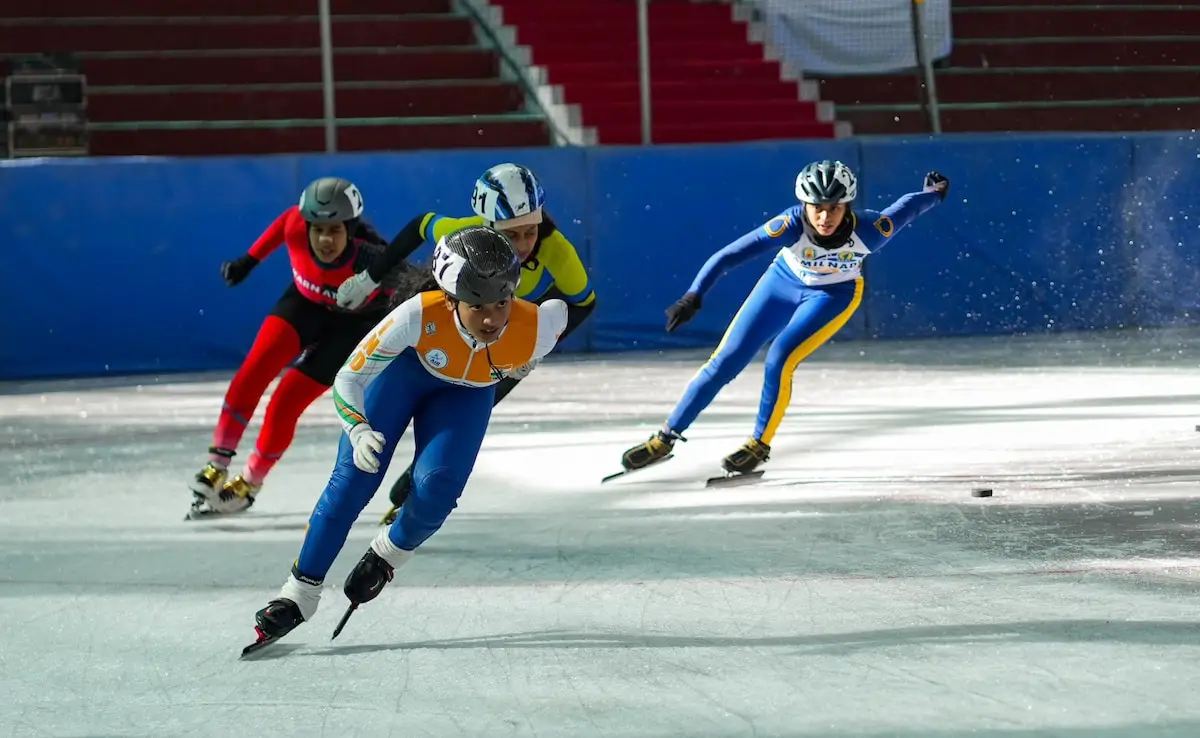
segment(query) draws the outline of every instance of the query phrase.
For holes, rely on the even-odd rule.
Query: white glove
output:
[[[528,376],[540,363],[541,359],[536,357],[529,362],[519,367],[518,367],[508,374],[508,376],[517,380],[522,380]]]
[[[364,304],[380,284],[370,278],[368,271],[364,270],[345,280],[338,288],[336,300],[338,306],[350,310],[356,310]]]
[[[380,467],[380,462],[377,455],[383,450],[385,443],[384,435],[374,430],[366,423],[360,423],[352,428],[348,435],[353,448],[353,460],[356,467],[364,472],[377,473]]]

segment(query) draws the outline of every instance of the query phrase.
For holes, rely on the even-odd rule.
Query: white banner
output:
[[[916,68],[919,64],[916,52],[912,16],[912,0],[756,0],[755,4],[763,14],[770,40],[783,57],[804,73],[820,75],[845,75],[886,73]],[[950,12],[950,0],[926,0],[919,4],[925,35],[925,47],[933,61],[948,56],[952,47]]]

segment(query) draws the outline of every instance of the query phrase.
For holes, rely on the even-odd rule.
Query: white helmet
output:
[[[483,218],[486,225],[499,229],[513,228],[543,221],[542,211],[545,200],[545,193],[538,179],[527,167],[510,163],[505,163],[490,168],[477,180],[472,197],[472,206],[475,213]]]
[[[845,203],[853,202],[857,196],[857,179],[848,166],[839,161],[822,160],[810,163],[798,174],[796,182],[796,197],[803,203],[815,205]]]

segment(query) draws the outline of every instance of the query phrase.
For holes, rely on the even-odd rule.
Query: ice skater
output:
[[[757,419],[750,439],[721,462],[728,475],[747,475],[769,459],[770,447],[792,397],[792,376],[800,363],[841,329],[859,307],[863,296],[862,262],[913,221],[946,198],[949,180],[934,170],[925,176],[924,191],[906,194],[881,212],[852,210],[858,189],[856,176],[847,165],[837,161],[818,161],[805,166],[796,179],[796,196],[801,201],[709,257],[685,294],[666,311],[668,333],[692,319],[701,307],[703,296],[725,271],[774,248],[780,252],[738,310],[709,360],[700,368],[660,430],[643,443],[625,451],[621,464],[627,473],[667,459],[677,441],[726,384],[738,376],[764,345],[775,339],[768,353]]]
[[[243,362],[227,388],[205,464],[188,483],[194,499],[187,518],[242,513],[253,504],[267,476],[292,443],[300,415],[333,384],[333,378],[354,347],[390,308],[391,295],[407,265],[398,263],[386,270],[376,269],[377,279],[353,311],[337,307],[336,290],[358,272],[365,273],[380,261],[387,243],[364,221],[364,197],[354,184],[342,178],[327,177],[315,180],[302,191],[299,204],[286,209],[242,256],[222,264],[222,276],[230,287],[241,284],[261,262],[280,246],[285,244],[294,277],[264,321]],[[240,473],[229,479],[229,465],[267,386],[287,368],[268,402],[264,422],[254,449]]]
[[[496,382],[550,353],[567,323],[567,304],[557,299],[538,305],[512,297],[522,270],[516,250],[504,235],[488,227],[474,226],[457,230],[437,243],[431,269],[440,289],[421,293],[401,303],[361,342],[334,379],[334,402],[344,430],[333,472],[311,516],[301,550],[278,596],[256,614],[258,640],[247,652],[280,638],[315,615],[327,573],[345,542],[351,526],[378,489],[400,438],[412,423],[414,436],[413,488],[390,527],[382,528],[343,585],[352,609],[375,598],[400,566],[445,523],[467,484],[491,417]]]

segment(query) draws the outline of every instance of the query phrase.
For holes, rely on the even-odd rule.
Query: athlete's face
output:
[[[806,215],[809,222],[820,236],[831,236],[843,222],[846,212],[846,203],[836,204],[805,204]]]
[[[529,224],[529,225],[513,229],[505,229],[501,231],[513,244],[517,251],[519,259],[524,262],[532,253],[537,241],[538,229],[538,224]]]
[[[512,300],[504,300],[475,307],[459,301],[457,305],[458,316],[462,324],[476,340],[486,343],[491,343],[498,338],[501,330],[507,324],[512,308]],[[447,298],[447,306],[451,309],[455,309],[454,302]]]
[[[336,261],[343,253],[348,243],[348,235],[344,222],[334,223],[314,223],[309,225],[309,239],[311,248],[319,260],[328,263]]]

